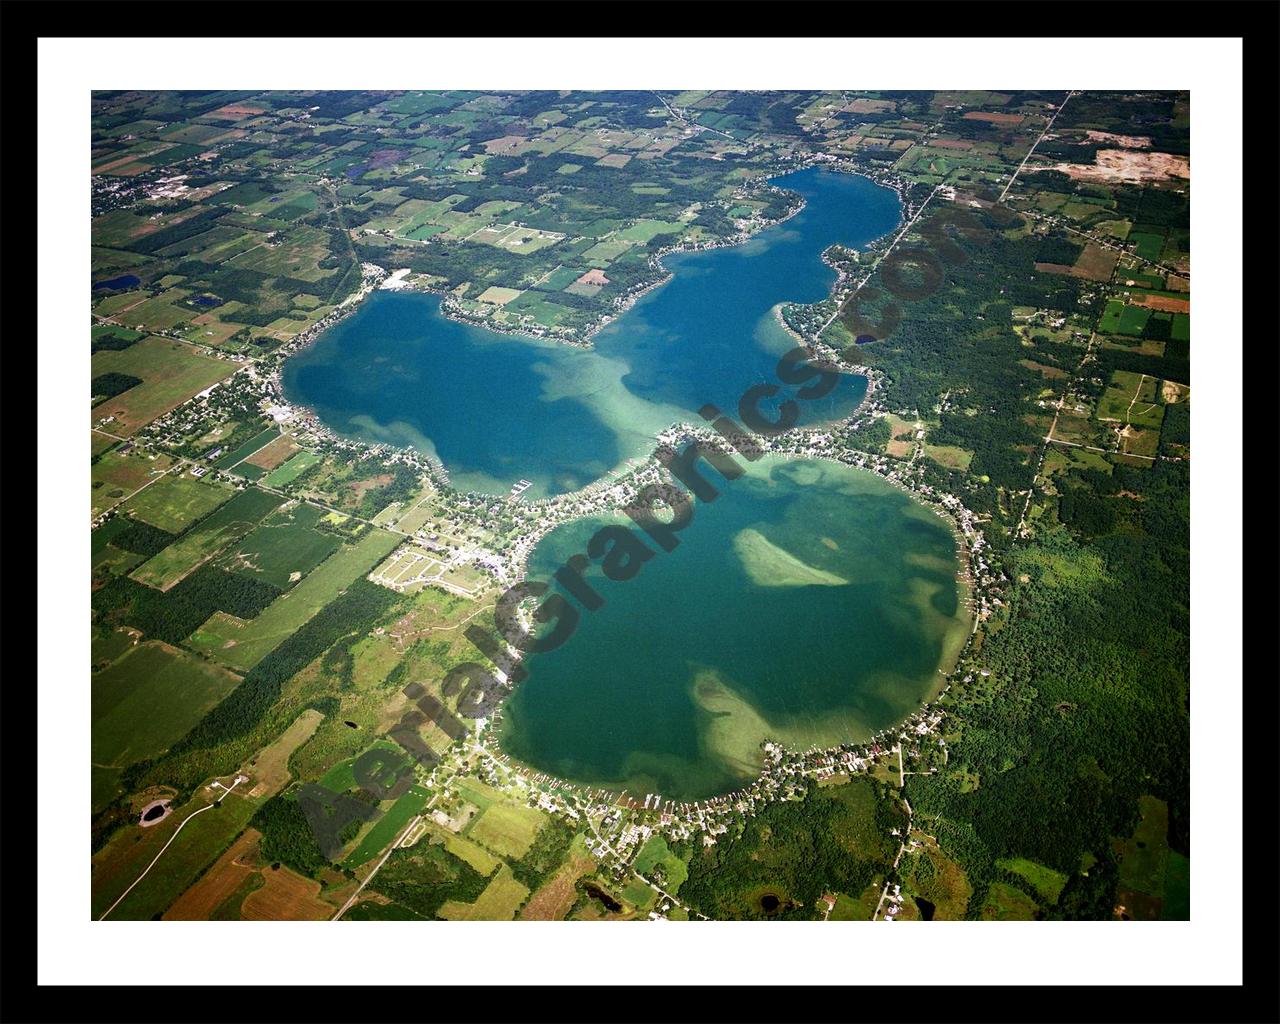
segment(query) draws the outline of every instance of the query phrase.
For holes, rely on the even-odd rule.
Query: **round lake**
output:
[[[499,726],[502,749],[527,765],[571,780],[690,800],[728,791],[759,774],[765,738],[800,747],[860,741],[901,720],[934,694],[968,634],[969,619],[958,584],[956,543],[948,523],[875,474],[825,461],[766,457],[735,481],[716,481],[722,495],[712,503],[699,503],[674,552],[658,552],[630,581],[608,581],[594,564],[585,576],[605,600],[603,608],[583,615],[575,633],[557,650],[526,657],[530,676],[508,697]],[[546,580],[606,522],[630,522],[621,518],[574,521],[553,531],[534,549],[529,578]]]

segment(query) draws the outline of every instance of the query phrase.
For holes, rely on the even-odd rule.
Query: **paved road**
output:
[[[1015,182],[1032,154],[1051,128],[1059,115],[1075,92],[1071,90],[1058,108],[1041,133],[1033,143],[1015,173],[1007,183],[999,198],[1002,203],[1009,190]]]
[[[691,127],[720,135],[732,141],[739,142],[730,134],[689,119],[679,113],[658,93],[652,93],[657,97],[673,118]]]
[[[360,884],[357,889],[331,919],[333,921],[338,921],[357,899],[362,891],[378,872],[392,853],[417,825],[423,819],[421,814],[414,817],[409,823],[406,828],[396,835],[373,870]]]
[[[919,218],[930,201],[943,186],[939,184],[932,190],[912,217],[903,227],[890,245],[879,255],[863,277],[841,301],[831,316],[817,330],[812,337],[816,339],[834,322],[845,306],[866,284],[874,274],[881,262],[895,249]]]

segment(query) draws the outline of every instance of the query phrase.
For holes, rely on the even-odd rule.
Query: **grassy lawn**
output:
[[[473,823],[467,832],[468,837],[500,855],[520,858],[527,852],[544,820],[543,815],[535,810],[504,802],[491,804]]]
[[[664,838],[659,835],[653,835],[645,844],[638,853],[633,864],[634,870],[659,884],[667,892],[676,894],[688,875],[688,869],[684,862],[670,851]],[[659,870],[659,877],[654,876],[655,869]]]

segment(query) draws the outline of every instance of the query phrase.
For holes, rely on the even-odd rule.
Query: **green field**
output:
[[[623,886],[621,893],[623,899],[635,906],[639,911],[649,911],[656,903],[660,894],[646,883],[632,876]]]
[[[996,860],[997,865],[1026,880],[1047,903],[1055,903],[1067,880],[1066,875],[1028,859],[1019,857]]]
[[[1100,421],[1113,421],[1130,424],[1140,429],[1159,430],[1163,419],[1165,407],[1158,399],[1160,380],[1149,375],[1117,370],[1113,373],[1112,378],[1097,405],[1096,416]]]
[[[264,430],[231,452],[225,453],[212,464],[215,469],[229,469],[261,448],[271,441],[280,436],[278,429],[272,427]]]
[[[447,920],[507,921],[512,919],[529,894],[529,890],[514,878],[509,867],[504,865],[472,905],[451,901],[447,902],[439,909],[438,916]]]
[[[113,665],[93,675],[91,692],[92,760],[97,764],[123,767],[163,752],[239,684],[240,678],[217,665],[194,658],[179,650],[157,642],[149,642],[132,648]]]
[[[274,601],[254,620],[245,622],[220,612],[215,614],[191,636],[189,642],[192,647],[239,671],[247,671],[314,615],[350,583],[366,573],[400,542],[398,536],[375,529],[353,545],[338,550],[308,575],[304,581]]]
[[[172,460],[166,456],[149,457],[137,451],[122,453],[117,449],[105,452],[92,466],[91,473],[92,516],[96,517],[148,483],[155,480],[158,475],[170,467]]]
[[[544,816],[536,810],[504,802],[491,804],[471,824],[466,833],[467,837],[500,855],[519,858],[529,851],[544,820]]]
[[[167,589],[236,539],[243,536],[284,500],[276,495],[251,487],[240,492],[173,543],[135,569],[131,575],[137,581],[159,589]]]
[[[571,284],[581,275],[582,271],[569,267],[559,267],[539,281],[533,286],[537,289],[550,292],[559,291]]]
[[[192,346],[156,337],[148,337],[123,350],[96,352],[91,359],[91,374],[94,378],[109,371],[142,378],[143,383],[95,407],[91,416],[93,423],[108,416],[115,418],[110,427],[112,432],[127,435],[215,383],[231,375],[239,367],[236,363],[207,356]]]
[[[583,259],[593,266],[603,268],[628,250],[634,244],[629,240],[619,237],[600,242],[583,254]]]
[[[1112,298],[1107,304],[1099,324],[1099,330],[1104,333],[1137,336],[1141,334],[1152,313],[1150,309],[1139,306],[1128,305]]]
[[[994,882],[990,885],[987,897],[981,909],[981,920],[1034,920],[1039,909],[1034,899],[1016,887],[999,882]]]
[[[146,556],[119,548],[109,544],[93,554],[92,568],[95,574],[106,570],[114,574],[121,575],[130,573]],[[130,520],[126,517],[120,517],[120,521],[126,523]]]
[[[642,220],[618,232],[617,238],[643,243],[647,243],[654,237],[661,234],[676,233],[682,232],[686,225],[677,221]]]
[[[879,888],[873,885],[869,887],[874,896],[870,907],[865,905],[865,901],[857,899],[843,893],[837,894],[835,905],[832,909],[828,919],[834,921],[869,921],[874,910],[875,903],[879,895]]]
[[[1147,260],[1156,261],[1160,259],[1163,250],[1165,239],[1164,233],[1149,232],[1135,229],[1129,233],[1127,241],[1134,244],[1136,255]]]
[[[343,793],[355,788],[357,784],[353,772],[353,766],[359,755],[345,759],[331,767],[319,780],[318,784],[335,793]],[[400,751],[400,746],[388,740],[378,740],[365,749],[381,749],[395,751]]]
[[[232,497],[235,492],[228,486],[192,477],[186,473],[170,473],[128,499],[122,507],[140,519],[170,533],[179,533],[189,525],[204,517]]]
[[[489,876],[502,862],[480,846],[463,837],[456,835],[449,835],[445,841],[445,846],[448,852],[468,864],[482,875]]]
[[[429,798],[428,792],[418,786],[411,786],[373,825],[360,842],[344,860],[344,866],[351,868],[359,867],[381,853],[414,816],[420,812]]]
[[[296,454],[265,477],[263,484],[270,487],[279,487],[292,481],[321,460],[319,456],[309,451],[304,450]]]
[[[645,844],[638,853],[632,865],[635,871],[657,883],[667,892],[676,894],[688,875],[688,869],[684,862],[670,851],[664,838],[659,835],[653,835]],[[655,868],[659,874],[655,878]]]
[[[310,505],[299,504],[276,512],[227,552],[220,561],[225,568],[255,576],[282,590],[291,586],[331,555],[341,544],[341,539],[333,534],[318,531],[314,527],[326,513]]]
[[[1188,920],[1190,915],[1190,867],[1188,858],[1171,850],[1167,839],[1169,817],[1168,804],[1150,795],[1143,795],[1139,800],[1140,819],[1131,837],[1115,841],[1115,849],[1120,859],[1118,900],[1126,907],[1127,916],[1136,919]]]

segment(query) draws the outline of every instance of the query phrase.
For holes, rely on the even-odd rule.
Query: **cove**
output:
[[[529,676],[507,698],[497,728],[501,749],[537,770],[582,783],[688,801],[730,791],[759,774],[765,738],[800,748],[861,741],[904,718],[936,692],[968,635],[968,615],[958,587],[955,539],[947,522],[874,473],[830,462],[770,456],[751,466],[712,503],[699,503],[677,549],[656,554],[632,580],[611,582],[594,564],[584,575],[606,601],[601,609],[583,616],[575,633],[557,649],[525,657]],[[529,578],[545,580],[599,528],[618,517],[573,521],[550,532],[530,555]]]
[[[772,309],[781,302],[814,303],[828,296],[837,276],[820,258],[832,243],[858,248],[894,229],[902,212],[896,193],[867,179],[812,168],[771,179],[773,184],[800,193],[807,202],[802,212],[734,247],[667,255],[662,263],[674,275],[597,334],[591,351],[524,336],[506,335],[451,320],[441,314],[439,295],[380,291],[284,365],[282,383],[288,400],[312,408],[335,433],[370,442],[410,445],[441,460],[457,489],[505,494],[521,478],[532,481],[528,499],[580,489],[633,457],[649,455],[655,434],[674,422],[701,422],[696,411],[708,402],[732,413],[742,393],[753,384],[774,381],[776,358],[796,343],[775,321]],[[866,392],[865,378],[848,374],[828,397],[806,405],[801,427],[851,414]]]

